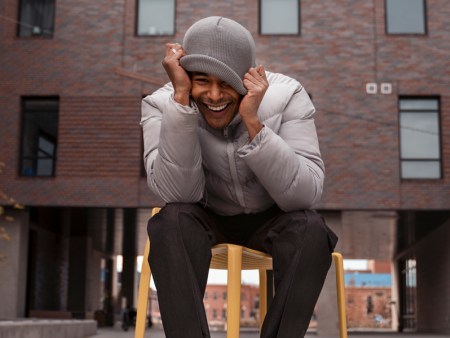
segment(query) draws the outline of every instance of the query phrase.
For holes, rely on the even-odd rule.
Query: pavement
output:
[[[348,334],[349,338],[444,338],[448,338],[448,335],[419,334],[413,333],[400,333],[383,330],[384,331],[372,332],[349,332]],[[99,328],[96,335],[90,337],[95,338],[134,338],[134,328],[131,328],[126,332],[118,328]],[[146,330],[145,334],[145,338],[165,338],[165,335],[162,329],[158,328],[151,328]],[[254,331],[250,332],[246,331],[241,331],[240,338],[259,338],[259,333]],[[305,338],[339,338],[339,336],[318,336],[314,333],[307,333]],[[226,332],[217,332],[211,331],[211,338],[226,338]]]

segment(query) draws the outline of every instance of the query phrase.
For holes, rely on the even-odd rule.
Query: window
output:
[[[208,300],[208,292],[205,292],[204,299],[207,300]]]
[[[174,35],[175,31],[175,0],[138,0],[138,7],[137,35],[144,36],[151,35],[149,36],[158,35]]]
[[[291,34],[300,35],[300,9],[299,0],[260,0],[260,34],[269,34],[284,35]]]
[[[59,107],[59,98],[22,98],[22,133],[21,137],[20,176],[55,176],[55,170],[57,143],[58,113]]]
[[[223,300],[227,300],[227,292],[223,292]]]
[[[245,301],[246,300],[245,293],[243,292],[241,292],[241,301]]]
[[[28,37],[31,36],[53,36],[54,19],[55,5],[55,0],[20,0],[18,31],[18,36]]]
[[[227,318],[227,310],[226,309],[222,309],[222,318],[225,319]]]
[[[426,34],[425,13],[425,0],[386,0],[386,30],[387,34]]]
[[[213,292],[213,300],[217,300],[217,292]]]
[[[245,309],[242,309],[241,312],[241,318],[245,318]]]
[[[373,312],[374,308],[372,296],[368,296],[367,299],[367,314],[369,314]]]
[[[402,282],[401,287],[401,297],[402,309],[401,307],[402,315],[403,327],[404,329],[415,330],[416,328],[416,316],[417,312],[416,291],[416,260],[414,255],[411,255],[400,260]]]
[[[404,179],[437,179],[441,178],[440,146],[439,117],[439,98],[400,98],[399,102],[400,118],[400,131],[401,177]]]
[[[215,309],[213,309],[213,319],[216,319],[217,317],[217,310]]]

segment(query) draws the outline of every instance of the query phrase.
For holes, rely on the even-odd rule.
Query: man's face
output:
[[[197,104],[201,112],[210,126],[215,129],[223,129],[229,124],[238,111],[242,96],[228,84],[219,78],[209,74],[198,72],[192,72],[191,77],[192,84],[191,95],[194,100]]]

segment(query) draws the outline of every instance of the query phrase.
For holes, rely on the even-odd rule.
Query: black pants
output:
[[[211,258],[211,246],[222,243],[237,244],[268,253],[273,257],[273,267],[275,290],[275,295],[268,309],[261,333],[261,338],[285,338],[304,337],[316,303],[332,261],[331,254],[337,242],[337,236],[328,228],[320,215],[309,210],[304,210],[286,213],[275,206],[262,213],[231,216],[220,216],[198,204],[173,203],[166,206],[148,222],[148,233],[150,240],[149,262],[157,289],[160,309],[164,330],[167,338],[191,338],[210,337],[203,301]]]

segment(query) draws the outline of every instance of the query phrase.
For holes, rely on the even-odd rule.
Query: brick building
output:
[[[1,269],[0,290],[0,317],[27,317],[31,310],[61,312],[79,318],[91,317],[96,310],[109,307],[103,300],[123,295],[131,305],[136,297],[136,255],[143,251],[150,208],[162,204],[149,191],[142,165],[142,139],[140,122],[140,100],[168,81],[161,64],[164,44],[181,41],[187,28],[200,18],[216,14],[236,20],[249,29],[256,41],[257,61],[270,71],[284,73],[300,81],[312,98],[317,111],[315,117],[326,174],[323,198],[316,207],[339,236],[338,250],[346,257],[391,261],[393,268],[393,300],[401,314],[392,320],[394,329],[449,333],[450,291],[449,265],[450,210],[450,73],[449,2],[444,0],[287,0],[278,6],[271,0],[233,0],[224,2],[173,0],[158,8],[154,0],[100,1],[43,0],[35,8],[28,0],[0,0],[1,26],[0,63],[0,161],[5,164],[0,175],[1,190],[25,206],[24,210],[13,209],[14,201],[2,199],[5,214],[14,217],[14,221],[0,220],[12,240],[0,242],[10,264]],[[335,333],[337,320],[335,308],[332,268],[319,301],[318,312],[318,334]],[[113,289],[115,274],[106,274],[107,282],[101,282],[101,267],[114,266],[118,254],[123,256],[121,290]]]
[[[227,313],[227,285],[207,285],[204,298],[204,302],[208,323],[211,325],[223,325],[226,323]],[[249,285],[243,284],[241,287],[241,325],[248,325],[259,326],[259,286]]]
[[[391,263],[369,260],[367,270],[355,271],[345,271],[345,290],[347,319],[348,327],[352,328],[357,327],[390,327],[392,316],[391,310],[392,292]]]

